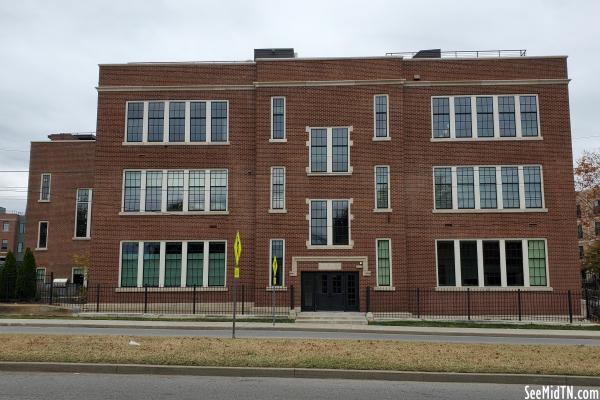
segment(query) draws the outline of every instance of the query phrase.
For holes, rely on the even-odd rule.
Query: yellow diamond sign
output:
[[[234,249],[235,263],[237,267],[239,265],[239,261],[242,250],[242,246],[239,231],[238,231],[236,235],[235,241],[234,244]]]
[[[276,277],[278,266],[276,257],[274,255],[272,264],[273,278],[273,286],[277,286]]]

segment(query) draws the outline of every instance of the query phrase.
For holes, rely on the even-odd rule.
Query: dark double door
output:
[[[359,311],[359,276],[358,272],[302,272],[301,278],[302,304],[302,311]]]

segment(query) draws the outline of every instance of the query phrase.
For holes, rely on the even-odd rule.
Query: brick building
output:
[[[8,251],[12,251],[17,261],[18,262],[22,261],[25,249],[24,244],[24,236],[26,221],[25,215],[17,212],[8,212],[7,214],[5,207],[0,207],[0,266],[4,263]]]
[[[389,291],[420,287],[448,291],[478,290],[487,291],[576,289],[580,287],[575,218],[566,56],[539,57],[445,58],[437,51],[405,57],[296,58],[292,49],[258,51],[253,61],[236,62],[142,63],[99,65],[97,140],[57,139],[32,145],[27,242],[36,243],[38,262],[58,274],[73,273],[68,254],[91,250],[89,280],[132,292],[145,285],[166,291],[171,287],[229,288],[232,281],[233,239],[239,230],[243,244],[241,283],[272,291],[271,259],[278,258],[277,291],[295,287],[294,307],[306,310],[365,310],[364,290]],[[91,209],[83,242],[75,238],[75,209],[81,203]],[[50,202],[43,200],[45,174],[51,174]]]

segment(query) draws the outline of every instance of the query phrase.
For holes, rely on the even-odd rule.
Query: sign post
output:
[[[237,305],[237,286],[239,278],[240,273],[239,266],[239,259],[241,254],[242,248],[240,235],[238,230],[234,243],[234,248],[235,266],[234,270],[233,291],[233,309],[232,332],[232,338],[236,339],[235,338],[236,311]]]
[[[273,257],[272,268],[272,308],[273,326],[275,326],[275,294],[277,282],[277,278],[276,275],[278,267],[277,260],[275,256]]]

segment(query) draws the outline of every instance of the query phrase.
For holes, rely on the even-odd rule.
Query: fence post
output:
[[[521,293],[521,289],[519,289],[517,290],[518,304],[518,320],[521,321],[522,321],[522,304]]]
[[[100,296],[100,290],[101,286],[99,282],[97,285],[96,302],[96,310],[97,314],[99,312]]]
[[[417,314],[417,318],[420,319],[420,289],[418,288],[416,288],[416,296]]]
[[[245,286],[243,283],[241,286],[241,314],[244,315],[245,313]]]
[[[471,310],[470,293],[470,288],[467,288],[466,294],[467,298],[467,308],[468,320],[471,320]]]
[[[193,305],[192,309],[193,307],[192,313],[195,314],[196,314],[196,285],[193,285],[193,300],[192,298]]]
[[[50,287],[49,304],[52,305],[53,303],[53,272],[51,272],[50,275]]]
[[[585,295],[586,313],[586,319],[591,321],[590,316],[591,318],[590,313],[589,296],[589,293],[588,288],[585,288]]]
[[[569,323],[573,324],[573,314],[572,303],[571,290],[569,289],[567,293],[568,297],[568,299]]]
[[[369,313],[371,308],[370,300],[370,288],[368,285],[366,288],[366,312]]]
[[[294,285],[291,285],[290,290],[290,303],[289,301],[290,310],[291,312],[294,308]]]
[[[147,312],[147,303],[148,287],[146,286],[144,286],[144,314],[148,313]]]

